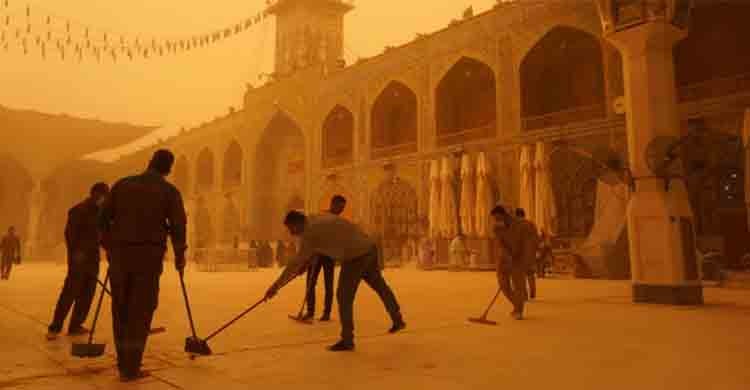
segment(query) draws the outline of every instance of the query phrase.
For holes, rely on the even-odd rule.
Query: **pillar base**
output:
[[[704,303],[703,298],[703,287],[700,285],[663,285],[641,284],[633,284],[633,299],[635,303],[646,303],[676,305],[701,305]]]

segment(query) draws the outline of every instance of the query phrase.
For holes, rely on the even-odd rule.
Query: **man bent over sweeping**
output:
[[[337,299],[341,324],[341,340],[328,348],[332,351],[350,351],[354,349],[353,303],[360,280],[364,280],[379,296],[388,312],[393,323],[389,333],[395,333],[405,328],[406,324],[403,320],[396,298],[385,280],[378,266],[378,253],[374,241],[357,225],[335,215],[324,215],[308,217],[298,211],[292,211],[287,214],[284,223],[292,235],[300,237],[300,249],[296,256],[292,258],[277,281],[273,283],[266,293],[266,300],[274,297],[284,282],[303,273],[317,256],[326,256],[341,261],[341,269],[337,291]]]

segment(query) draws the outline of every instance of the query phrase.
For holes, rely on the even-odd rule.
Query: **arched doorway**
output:
[[[374,235],[380,240],[385,262],[400,262],[402,251],[405,245],[414,244],[419,237],[420,232],[417,211],[418,200],[416,190],[410,185],[396,176],[381,184],[372,196],[372,219],[371,224]]]
[[[266,127],[256,148],[254,169],[253,204],[250,220],[252,224],[251,233],[252,239],[271,240],[280,240],[286,238],[288,234],[283,225],[283,217],[291,207],[304,209],[304,199],[298,195],[305,193],[305,140],[301,129],[290,117],[283,113],[279,112],[273,118]],[[296,195],[300,200],[292,205],[289,201]]]
[[[599,170],[596,162],[591,159],[582,156],[569,148],[561,147],[552,152],[550,156],[550,166],[556,167],[550,171],[551,183],[555,198],[557,210],[556,233],[558,237],[571,240],[580,240],[587,237],[594,223],[596,204],[597,183]]]
[[[490,67],[479,61],[464,56],[451,68],[439,83],[436,92],[436,116],[438,145],[449,145],[494,136],[496,127],[496,84],[494,72]]]
[[[212,152],[207,148],[205,148],[199,153],[196,168],[196,193],[203,193],[213,191],[214,181],[214,157]]]
[[[556,27],[543,36],[522,60],[520,72],[521,81],[523,130],[532,130],[598,118],[602,118],[606,115],[604,70],[602,44],[598,38],[581,30],[568,27]]]
[[[380,94],[372,107],[371,122],[371,133],[372,154],[374,158],[378,158],[407,153],[417,152],[417,95],[408,87],[399,81],[392,81]]]
[[[232,199],[229,199],[226,204],[224,210],[224,224],[222,238],[222,244],[229,245],[233,245],[236,241],[238,242],[242,239],[241,222],[239,211]]]
[[[223,181],[224,189],[227,190],[241,185],[242,181],[242,176],[243,152],[239,143],[233,140],[229,145],[225,153],[224,159],[223,176]]]
[[[324,122],[322,131],[323,139],[323,164],[326,168],[349,163],[353,160],[354,133],[354,118],[352,112],[342,106],[338,105],[328,114]]]
[[[674,49],[676,84],[677,82],[679,101],[689,101],[729,95],[750,89],[750,49],[747,44],[747,38],[750,34],[750,23],[747,22],[750,17],[750,3],[741,1],[698,2],[693,10],[688,36],[677,44]]]
[[[190,181],[189,172],[189,164],[185,156],[180,156],[177,160],[174,167],[172,176],[173,178],[173,183],[183,194],[187,194],[189,191],[189,185]]]
[[[30,215],[30,197],[33,185],[32,178],[28,171],[19,163],[14,159],[7,157],[0,156],[0,235],[4,235],[10,226],[14,226],[18,235],[24,240],[26,239]]]
[[[204,249],[212,247],[215,241],[215,237],[211,215],[210,211],[207,207],[203,198],[198,198],[196,203],[195,220],[195,235],[196,233],[195,244],[197,249]]]

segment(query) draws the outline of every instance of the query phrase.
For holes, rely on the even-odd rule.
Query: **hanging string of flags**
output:
[[[246,31],[265,20],[269,14],[265,12],[259,12],[231,25],[210,32],[178,37],[159,37],[143,34],[121,34],[62,17],[29,4],[24,4],[18,7],[12,7],[11,0],[0,0],[0,52],[20,51],[25,55],[40,55],[43,60],[54,54],[63,60],[74,59],[81,61],[85,59],[92,59],[100,62],[106,58],[115,62],[121,59],[135,60],[174,55],[208,46]]]

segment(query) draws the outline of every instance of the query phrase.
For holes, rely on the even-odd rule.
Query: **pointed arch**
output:
[[[418,106],[416,94],[406,85],[398,81],[391,81],[375,100],[371,110],[371,136],[372,154],[375,158],[413,152],[417,152],[417,110]]]
[[[211,150],[207,147],[202,149],[198,156],[196,164],[196,192],[200,193],[203,192],[208,192],[213,190],[214,185],[215,169],[214,156]]]
[[[176,187],[184,194],[189,193],[190,179],[189,168],[189,164],[187,158],[183,155],[177,159],[173,172],[173,182]]]
[[[240,186],[242,182],[243,166],[243,151],[240,145],[236,140],[232,140],[228,146],[224,155],[223,174],[223,185],[225,190],[234,187]]]
[[[546,33],[527,54],[522,61],[520,68],[523,126],[526,131],[602,117],[606,116],[605,93],[605,85],[602,44],[599,38],[579,29],[559,25]]]
[[[340,105],[336,105],[328,114],[323,124],[322,132],[323,166],[327,168],[344,164],[349,163],[353,160],[354,138],[354,116],[350,110]]]
[[[497,107],[496,78],[493,69],[485,63],[469,57],[462,57],[451,68],[439,82],[435,92],[436,105],[435,111],[438,141],[438,145],[447,145],[494,136],[496,127]]]

